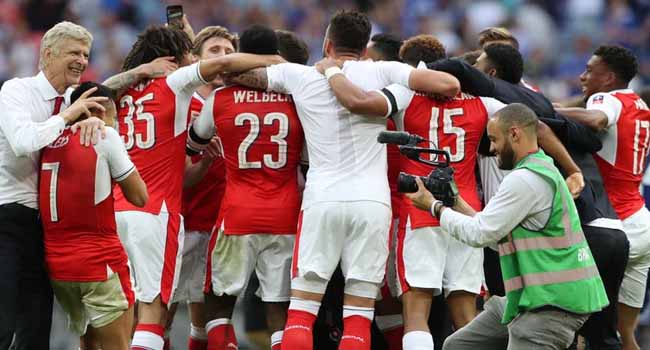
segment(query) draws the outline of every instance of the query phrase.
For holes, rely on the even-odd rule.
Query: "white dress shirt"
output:
[[[65,125],[63,118],[58,115],[52,116],[56,99],[59,95],[41,71],[38,75],[26,78],[15,78],[5,82],[0,91],[0,205],[10,203],[18,203],[38,210],[38,173],[40,150],[52,142],[63,132]],[[72,89],[67,89],[61,111],[69,104],[69,96]]]
[[[479,247],[492,246],[504,237],[520,224],[530,230],[540,230],[545,226],[550,216],[555,191],[550,184],[539,175],[527,169],[516,169],[505,176],[496,193],[491,199],[483,210],[472,217],[457,212],[446,208],[442,213],[440,223],[442,228],[452,236],[458,240],[473,247]]]

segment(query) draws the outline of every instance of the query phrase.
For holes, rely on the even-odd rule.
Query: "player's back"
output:
[[[225,234],[268,233],[286,234],[295,232],[300,205],[300,195],[298,187],[298,167],[303,145],[303,131],[290,95],[255,90],[239,86],[229,86],[215,91],[214,95],[206,103],[207,108],[211,107],[215,127],[223,148],[226,170],[226,188],[219,217],[224,219]]]
[[[366,200],[382,202],[390,206],[390,193],[386,175],[387,170],[386,147],[377,142],[377,135],[386,128],[386,119],[372,118],[353,114],[340,104],[331,90],[326,78],[313,67],[308,67],[295,64],[283,64],[266,68],[270,88],[285,91],[292,94],[299,116],[304,128],[310,164],[304,196],[303,208],[314,202],[331,201],[351,201]],[[346,61],[343,67],[343,71],[347,78],[364,90],[372,90],[381,89],[399,80],[402,84],[407,85],[411,67],[394,62]]]
[[[419,94],[415,94],[406,110],[402,121],[404,130],[429,140],[434,144],[422,143],[423,147],[434,147],[447,151],[450,156],[451,165],[454,169],[454,179],[461,195],[466,202],[476,210],[480,210],[481,202],[478,196],[477,183],[475,172],[477,161],[477,152],[480,141],[484,134],[489,114],[486,104],[492,100],[461,94],[450,100],[437,100]],[[403,215],[409,214],[411,227],[416,228],[428,226],[439,226],[438,221],[430,215],[414,207],[411,202],[404,200]],[[401,170],[412,175],[426,176],[433,170],[431,166],[414,161],[402,156],[401,163]],[[430,160],[436,160],[436,156],[432,154]]]
[[[114,129],[106,128],[107,137],[93,146],[87,147],[80,144],[80,133],[72,134],[69,129],[42,151],[39,192],[39,199],[41,208],[47,264],[52,278],[60,280],[79,281],[90,281],[103,280],[107,275],[107,267],[127,260],[118,236],[116,229],[113,193],[113,179],[120,181],[134,170],[131,162],[121,163],[123,174],[115,176],[116,164],[110,164],[111,152],[124,152],[121,139]]]
[[[631,90],[626,89],[608,93],[621,103],[617,106],[618,119],[610,126],[603,138],[603,148],[596,154],[595,158],[600,170],[606,190],[613,207],[622,220],[633,214],[645,205],[639,190],[645,167],[650,144],[650,111],[644,101]],[[602,103],[609,103],[609,99],[598,95],[590,98],[589,104],[593,106]]]
[[[180,213],[181,207],[182,186],[185,162],[185,146],[191,97],[195,88],[205,83],[198,72],[198,64],[193,64],[179,69],[167,77],[148,80],[130,88],[121,96],[118,108],[118,129],[128,151],[149,191],[149,200],[144,208],[138,208],[129,203],[118,188],[116,192],[116,211],[134,210],[143,211],[156,215],[162,210],[174,213]]]

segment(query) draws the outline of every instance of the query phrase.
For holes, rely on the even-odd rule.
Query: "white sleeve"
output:
[[[172,90],[177,95],[183,95],[191,97],[195,89],[202,85],[208,84],[201,75],[199,69],[200,61],[191,65],[180,68],[171,74],[166,79],[167,83]]]
[[[392,84],[378,91],[386,100],[388,107],[388,112],[387,117],[392,115],[404,111],[408,107],[415,93],[408,88],[398,84]]]
[[[617,122],[622,110],[622,103],[615,97],[608,93],[596,93],[588,98],[586,106],[586,110],[597,110],[601,111],[607,115],[608,121],[607,127],[609,127]]]
[[[10,80],[3,85],[0,91],[0,110],[3,114],[0,118],[0,128],[2,132],[7,139],[13,151],[16,156],[23,156],[41,149],[49,144],[58,138],[65,128],[65,122],[59,115],[53,116],[42,122],[34,122],[29,112],[26,112],[26,106],[30,106],[33,102],[28,99],[27,86],[18,81]]]
[[[188,154],[198,154],[206,148],[215,132],[215,128],[213,112],[215,96],[219,90],[215,90],[210,95],[205,102],[198,117],[195,118],[189,130],[188,135],[186,149]]]
[[[484,210],[472,217],[447,209],[442,212],[440,223],[442,228],[459,241],[474,247],[483,247],[497,242],[511,231],[529,216],[533,214],[538,205],[539,200],[537,192],[542,189],[530,187],[530,183],[519,177],[522,173],[530,170],[523,169],[512,172],[505,177],[494,197],[489,201]],[[550,184],[547,184],[549,192],[551,191]]]
[[[99,151],[103,153],[107,160],[109,167],[111,178],[117,182],[120,182],[126,179],[136,168],[133,162],[131,161],[122,139],[114,128],[106,127],[106,138],[101,140],[98,144]]]
[[[501,109],[505,107],[506,105],[502,102],[490,97],[479,97],[481,101],[486,109],[488,116],[488,118],[492,117],[493,115]]]
[[[377,69],[381,82],[386,86],[393,84],[398,84],[404,87],[409,87],[409,78],[411,73],[415,68],[407,64],[399,62],[389,61],[380,61],[376,63],[378,68]]]
[[[309,67],[303,65],[292,63],[282,63],[267,67],[266,70],[268,86],[267,90],[286,94],[299,93],[301,77]]]

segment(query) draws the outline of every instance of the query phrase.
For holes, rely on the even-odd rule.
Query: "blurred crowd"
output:
[[[95,37],[91,55],[91,64],[85,79],[102,80],[118,71],[138,32],[149,24],[163,23],[165,19],[165,5],[181,3],[194,28],[198,30],[207,25],[218,24],[240,33],[249,23],[260,22],[275,28],[285,28],[296,32],[309,43],[312,63],[320,57],[323,32],[330,14],[341,8],[359,8],[369,13],[373,23],[373,32],[391,32],[404,38],[421,33],[434,34],[445,44],[449,53],[459,54],[477,47],[476,34],[486,26],[504,26],[510,29],[520,41],[526,64],[526,77],[554,100],[578,93],[579,85],[577,79],[596,44],[617,43],[625,45],[636,53],[640,64],[640,75],[632,87],[650,84],[650,0],[370,0],[204,0],[182,1],[138,0],[0,0],[0,83],[14,76],[23,77],[36,73],[39,42],[43,31],[63,19],[72,20],[88,28]]]

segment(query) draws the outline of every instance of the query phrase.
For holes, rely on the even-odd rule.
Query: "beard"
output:
[[[514,167],[514,159],[515,157],[514,152],[510,143],[506,142],[502,151],[498,153],[497,159],[498,167],[503,170],[512,170]]]

